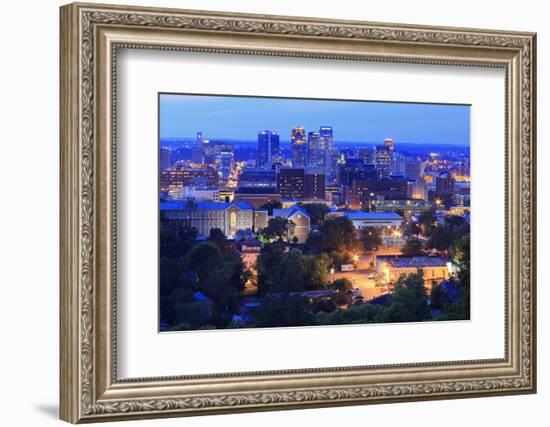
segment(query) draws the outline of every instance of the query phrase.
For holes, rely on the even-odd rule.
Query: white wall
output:
[[[0,190],[3,202],[0,211],[0,282],[3,292],[0,298],[0,318],[2,345],[0,364],[1,419],[3,425],[47,426],[57,424],[58,378],[58,114],[58,7],[61,3],[55,0],[5,2],[2,6],[2,59],[0,85],[1,124],[0,129]],[[540,167],[538,176],[539,200],[539,293],[538,347],[539,351],[539,395],[503,397],[262,413],[156,421],[129,422],[123,425],[175,425],[202,426],[231,425],[248,426],[309,425],[328,426],[347,422],[391,426],[406,422],[408,427],[483,425],[488,423],[501,426],[525,425],[536,426],[547,425],[550,378],[548,369],[550,345],[546,327],[550,321],[549,309],[550,295],[546,287],[550,246],[542,237],[549,235],[550,203],[547,196],[550,171]],[[385,2],[280,0],[268,2],[236,0],[141,1],[133,0],[134,4],[261,13],[313,16],[333,18],[538,31],[538,68],[539,166],[550,162],[550,149],[542,142],[548,139],[549,126],[539,118],[550,117],[548,81],[544,78],[550,74],[550,34],[543,2],[533,0],[515,1],[390,1]]]

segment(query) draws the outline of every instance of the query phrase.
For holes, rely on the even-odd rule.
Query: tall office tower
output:
[[[303,199],[305,194],[305,175],[304,168],[279,167],[277,170],[277,192],[285,199]]]
[[[166,148],[161,148],[160,151],[160,169],[161,171],[166,170],[171,167],[171,150]]]
[[[391,170],[391,164],[392,150],[388,147],[384,145],[380,146],[376,146],[375,153],[375,165],[377,174],[379,179],[385,179],[389,178]]]
[[[280,161],[279,135],[275,132],[269,130],[265,130],[258,133],[258,148],[257,167],[264,168],[271,168],[272,164]]]
[[[214,145],[210,140],[204,139],[203,138],[201,146],[203,153],[203,163],[206,164],[214,164],[215,162],[215,158],[216,154],[214,149]]]
[[[335,177],[336,169],[335,171],[336,165],[335,163],[334,166],[332,160],[334,148],[333,139],[333,130],[331,126],[321,126],[319,130],[319,145],[324,154],[324,165],[327,176],[331,175]]]
[[[423,177],[424,173],[424,163],[418,158],[409,158],[405,160],[405,176],[410,180],[417,180]]]
[[[374,149],[371,147],[367,147],[369,148],[363,148],[359,149],[358,154],[358,158],[364,162],[362,163],[366,165],[369,164],[374,165],[375,163]]]
[[[203,145],[203,137],[202,132],[197,132],[196,137],[191,149],[191,161],[196,164],[202,164],[204,160]]]
[[[451,193],[454,189],[454,180],[450,173],[444,172],[436,177],[436,195],[442,195],[446,193]]]
[[[324,167],[325,154],[320,145],[320,136],[319,132],[308,132],[308,147],[307,154],[308,158],[307,163],[309,166],[316,167]]]
[[[278,133],[272,131],[271,135],[270,144],[271,166],[274,164],[281,164],[283,160],[280,148],[280,137]]]
[[[305,199],[310,200],[325,200],[325,172],[323,168],[315,168],[311,167],[305,169],[304,185],[304,195]]]
[[[291,132],[291,141],[292,163],[292,167],[306,167],[307,151],[306,130],[302,127],[294,127]]]
[[[391,154],[392,158],[391,159],[391,174],[394,175],[405,175],[405,158],[403,154],[399,152],[391,150]]]
[[[389,150],[393,150],[394,148],[394,143],[392,138],[386,138],[384,141],[384,147],[388,148]]]

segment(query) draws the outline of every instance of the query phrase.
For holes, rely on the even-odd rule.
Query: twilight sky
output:
[[[382,142],[384,138],[391,137],[397,143],[416,143],[470,145],[470,107],[461,105],[397,103],[270,98],[160,94],[160,138],[180,137],[194,137],[197,131],[202,131],[205,139],[223,138],[247,140],[256,140],[258,131],[265,129],[273,130],[279,133],[282,141],[290,141],[290,130],[296,126],[306,127],[306,132],[317,130],[322,125],[332,126],[335,141],[356,142]]]

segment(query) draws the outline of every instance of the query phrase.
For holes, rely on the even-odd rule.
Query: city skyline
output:
[[[159,133],[161,139],[193,137],[199,129],[207,138],[214,139],[226,138],[235,140],[252,141],[257,138],[258,131],[271,130],[280,134],[281,142],[288,143],[291,130],[296,127],[303,127],[308,132],[323,126],[332,126],[335,142],[340,141],[369,144],[390,137],[397,143],[416,144],[443,144],[467,147],[470,142],[470,105],[459,105],[336,100],[279,98],[268,98],[236,96],[169,94],[159,94]]]
[[[204,97],[169,96],[160,106],[160,128],[177,129],[180,137],[159,146],[159,257],[160,331],[277,327],[469,319],[470,166],[468,106],[401,104],[239,97]],[[428,149],[431,137],[441,144],[458,143],[447,150]],[[352,137],[361,138],[357,143],[337,144]],[[401,141],[418,141],[409,147]],[[371,147],[367,140],[378,140]]]

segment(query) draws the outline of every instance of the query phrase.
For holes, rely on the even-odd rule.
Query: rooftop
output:
[[[387,220],[402,220],[403,218],[398,214],[394,212],[375,212],[353,211],[343,212],[349,219],[356,220],[378,220],[382,219]]]
[[[275,186],[267,186],[263,187],[240,187],[236,190],[235,194],[240,195],[281,195],[277,191]]]
[[[447,262],[443,259],[439,257],[419,256],[414,256],[410,257],[406,256],[377,256],[377,263],[386,263],[390,265],[395,268],[415,268],[447,266]]]
[[[160,202],[160,211],[175,210],[224,210],[234,205],[241,209],[246,210],[253,210],[253,207],[249,203],[245,202],[222,202],[204,201],[192,203],[185,201],[170,201],[166,202]]]
[[[309,218],[309,214],[302,208],[296,205],[294,205],[289,207],[281,209],[273,209],[273,217],[277,217],[290,218],[295,215],[299,213],[308,218]]]

